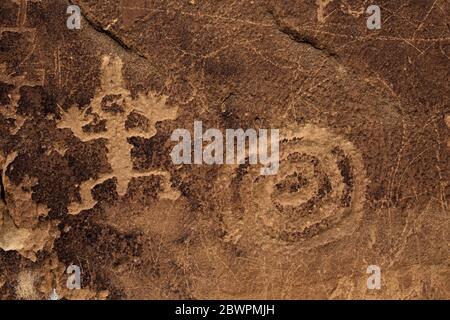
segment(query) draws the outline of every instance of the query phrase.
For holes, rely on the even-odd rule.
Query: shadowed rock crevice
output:
[[[280,18],[276,16],[272,10],[267,10],[268,14],[272,17],[276,27],[280,32],[286,35],[291,39],[297,43],[310,45],[311,47],[315,49],[323,52],[331,57],[338,57],[338,54],[330,48],[325,47],[318,39],[308,34],[303,33],[299,31],[294,27],[285,22]]]
[[[100,23],[96,22],[94,18],[89,17],[85,12],[89,12],[83,8],[80,4],[69,1],[70,4],[75,5],[79,5],[81,9],[81,15],[89,25],[91,27],[95,30],[101,34],[105,35],[107,37],[112,41],[119,47],[127,52],[135,55],[146,60],[148,58],[143,54],[132,48],[127,44],[125,42],[122,38],[113,32],[114,31],[104,29]]]

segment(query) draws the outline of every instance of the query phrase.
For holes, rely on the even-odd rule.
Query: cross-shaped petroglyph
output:
[[[97,179],[91,179],[82,183],[80,187],[81,203],[76,202],[71,204],[68,209],[70,214],[75,214],[93,207],[96,202],[93,198],[91,192],[92,188],[114,177],[117,181],[116,186],[118,195],[122,196],[126,194],[131,178],[156,175],[163,176],[165,182],[164,191],[160,194],[161,198],[177,199],[178,193],[170,189],[169,173],[161,170],[152,170],[143,172],[134,170],[130,152],[132,147],[128,142],[128,138],[133,137],[152,138],[156,133],[155,123],[159,121],[177,119],[177,108],[166,107],[166,96],[159,97],[151,92],[133,99],[129,90],[125,89],[122,73],[123,62],[119,57],[104,56],[102,62],[101,87],[97,91],[89,109],[81,110],[76,107],[72,107],[62,114],[62,120],[57,124],[58,128],[70,128],[74,135],[84,142],[102,138],[106,139],[108,151],[107,158],[112,169],[111,173],[103,174]],[[101,124],[100,130],[87,130],[88,127],[94,127]],[[133,120],[138,125],[132,125]]]

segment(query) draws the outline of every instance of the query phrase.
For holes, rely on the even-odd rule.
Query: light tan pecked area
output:
[[[63,299],[449,299],[450,99],[450,5],[448,1],[379,1],[383,22],[380,30],[367,29],[367,1],[296,1],[240,1],[138,0],[132,1],[78,0],[82,14],[80,30],[69,30],[66,25],[68,0],[1,0],[0,5],[0,299],[48,299],[54,290]],[[276,175],[261,175],[261,164],[175,164],[171,158],[173,130],[186,129],[192,134],[194,121],[202,121],[204,129],[279,129],[280,166]],[[369,290],[366,283],[370,264],[381,267],[381,290]],[[66,270],[71,264],[81,267],[81,289],[69,290]]]

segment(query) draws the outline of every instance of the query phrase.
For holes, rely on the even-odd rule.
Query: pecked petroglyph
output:
[[[25,122],[27,117],[16,112],[21,95],[20,94],[20,89],[25,86],[30,86],[30,87],[42,85],[43,81],[43,73],[40,78],[36,79],[31,79],[24,75],[12,75],[8,74],[6,66],[4,64],[0,64],[0,82],[12,88],[11,92],[8,95],[8,99],[7,103],[2,103],[2,115],[10,119],[14,119],[14,123],[13,127],[9,129],[10,133],[13,135],[17,133]]]
[[[37,258],[36,253],[43,250],[51,251],[54,241],[59,235],[56,224],[49,222],[40,224],[34,228],[23,228],[17,227],[7,210],[5,206],[1,202],[0,207],[0,215],[3,215],[3,222],[0,226],[0,248],[5,251],[17,251],[23,256],[35,262]]]
[[[88,109],[82,110],[72,107],[63,113],[62,118],[57,127],[61,129],[69,128],[77,138],[84,142],[99,139],[106,139],[108,151],[107,156],[111,169],[110,173],[100,175],[97,179],[91,179],[82,183],[80,187],[81,202],[70,203],[69,212],[75,214],[93,207],[96,202],[92,197],[91,189],[111,178],[117,179],[116,189],[119,196],[125,195],[131,178],[155,175],[161,175],[166,179],[165,190],[160,196],[177,199],[177,193],[168,186],[168,174],[160,170],[154,170],[143,172],[134,170],[130,153],[132,148],[127,139],[131,137],[140,137],[148,139],[156,134],[155,124],[159,121],[177,119],[177,109],[165,107],[166,97],[159,97],[150,92],[145,95],[139,95],[136,99],[132,98],[129,90],[125,89],[122,73],[122,60],[118,57],[104,56],[102,62],[101,86]],[[127,125],[132,117],[139,117],[145,120],[136,126]],[[99,129],[88,130],[90,124],[95,127],[100,121],[104,126]]]
[[[280,173],[275,176],[261,176],[252,168],[248,168],[245,175],[238,177],[238,169],[233,173],[227,173],[222,177],[230,183],[232,198],[239,199],[238,204],[223,211],[224,221],[227,232],[226,240],[236,244],[240,243],[245,246],[258,244],[260,249],[283,253],[293,253],[303,248],[309,248],[328,243],[351,234],[357,226],[362,214],[367,180],[361,156],[357,149],[348,141],[324,128],[309,125],[295,130],[286,130],[280,140]],[[233,177],[230,182],[228,176]]]
[[[323,23],[326,19],[325,11],[327,6],[334,0],[316,0],[316,5],[318,6],[317,11],[317,19],[319,23]]]
[[[359,299],[364,298],[423,299],[448,297],[448,203],[450,194],[449,87],[447,80],[449,31],[447,24],[448,1],[394,1],[380,7],[385,25],[379,33],[366,27],[368,1],[213,1],[79,0],[81,29],[68,30],[66,8],[74,1],[0,0],[0,153],[2,196],[0,207],[0,299],[47,299],[54,290],[64,299],[249,299]],[[190,128],[196,120],[225,134],[227,129],[279,128],[280,166],[276,176],[261,175],[263,164],[175,165],[170,158],[170,133],[176,128]],[[383,286],[377,293],[366,289],[368,264],[381,266]],[[73,263],[82,269],[82,290],[67,290],[65,269]]]
[[[36,261],[38,252],[44,249],[51,250],[55,239],[60,235],[57,229],[57,223],[49,221],[38,223],[38,217],[45,217],[48,213],[48,208],[44,205],[33,202],[31,197],[31,193],[27,191],[38,182],[35,178],[25,177],[20,186],[10,182],[4,171],[2,173],[2,181],[8,192],[8,206],[0,199],[0,249],[7,251],[17,251],[23,256],[33,261]],[[6,168],[18,155],[14,152],[6,157],[6,159],[0,159],[3,168]]]

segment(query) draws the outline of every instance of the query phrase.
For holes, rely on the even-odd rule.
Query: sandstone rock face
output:
[[[319,0],[315,1],[246,1],[78,0],[82,15],[81,29],[69,30],[66,25],[68,0],[2,0],[0,6],[0,145],[1,199],[0,208],[0,299],[48,299],[55,288],[60,298],[73,299],[338,299],[450,299],[449,275],[450,125],[450,5],[448,1],[381,1],[382,29],[367,29],[366,1]],[[261,175],[261,165],[174,164],[170,155],[175,143],[170,136],[178,127],[192,131],[194,120],[223,132],[227,129],[279,129],[280,166],[277,175]],[[383,273],[381,290],[367,289],[368,265],[378,265]],[[67,269],[72,264],[81,268],[81,290],[67,289]]]

